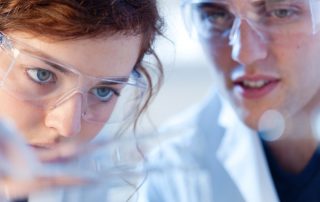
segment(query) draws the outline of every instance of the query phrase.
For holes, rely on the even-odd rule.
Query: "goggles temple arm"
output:
[[[317,34],[315,33],[319,32],[320,28],[320,0],[309,0],[310,11],[311,13],[310,12],[312,23],[312,34]]]

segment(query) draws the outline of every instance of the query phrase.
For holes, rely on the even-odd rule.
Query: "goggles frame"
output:
[[[129,76],[103,77],[98,77],[90,75],[83,73],[76,68],[70,65],[63,64],[59,62],[54,59],[45,58],[41,56],[34,54],[29,53],[32,52],[41,52],[33,47],[18,40],[11,38],[2,32],[0,32],[0,51],[8,51],[8,53],[11,53],[12,59],[9,66],[5,71],[0,82],[0,88],[2,88],[15,97],[19,99],[31,102],[35,106],[50,110],[57,107],[63,103],[75,94],[79,92],[82,96],[83,101],[86,96],[85,105],[85,110],[82,109],[82,117],[86,120],[92,122],[101,122],[94,120],[89,120],[85,117],[88,109],[87,100],[89,91],[91,87],[84,86],[84,83],[102,83],[119,84],[124,86],[123,89],[127,86],[131,87],[139,91],[139,96],[135,97],[134,99],[142,99],[148,87],[146,80],[139,71],[134,68]],[[10,88],[6,88],[6,81],[13,68],[15,67],[15,63],[19,55],[25,55],[45,62],[46,63],[50,64],[56,68],[59,69],[59,68],[74,74],[77,79],[77,82],[72,88],[64,90],[55,97],[54,102],[50,102],[50,104],[39,104],[38,100],[40,97],[37,98],[32,96],[29,97],[23,96],[11,91]],[[17,47],[22,47],[30,51],[26,51]],[[122,89],[119,95],[121,97]],[[136,100],[138,104],[140,102]]]

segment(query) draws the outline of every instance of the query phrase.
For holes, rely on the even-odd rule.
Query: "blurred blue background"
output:
[[[159,40],[156,45],[156,49],[163,63],[165,70],[165,81],[157,97],[156,97],[149,110],[148,116],[155,125],[158,126],[162,125],[170,117],[186,109],[192,105],[200,101],[208,92],[212,85],[212,80],[210,68],[207,61],[203,55],[200,46],[197,44],[196,39],[191,39],[188,34],[184,26],[182,18],[180,14],[179,0],[159,0],[161,15],[164,16],[166,25],[165,35],[170,41],[163,39]],[[150,125],[147,121],[143,121],[142,127],[145,132],[151,130]]]

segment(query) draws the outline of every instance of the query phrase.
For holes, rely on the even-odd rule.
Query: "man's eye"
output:
[[[37,68],[31,68],[26,70],[27,75],[34,81],[40,84],[42,84],[51,83],[55,81],[54,74],[50,71],[45,69]]]
[[[107,102],[107,101],[111,100],[114,95],[119,96],[119,93],[113,89],[112,89],[108,87],[96,87],[91,90],[91,93],[96,96],[99,100],[103,102]]]
[[[222,24],[226,22],[230,19],[230,15],[228,13],[221,11],[220,12],[216,12],[204,13],[202,15],[202,19],[214,24]]]
[[[295,11],[290,9],[277,9],[275,10],[270,13],[272,17],[281,18],[291,17],[294,13],[295,15]]]
[[[227,9],[222,6],[214,5],[207,3],[202,3],[204,4],[200,4],[198,8],[199,18],[203,28],[209,29],[213,29],[212,31],[216,30],[219,31],[223,31],[232,27],[234,17]]]

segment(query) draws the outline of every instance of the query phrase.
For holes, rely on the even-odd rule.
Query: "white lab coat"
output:
[[[184,179],[174,173],[170,175],[170,171],[158,175],[150,173],[148,179],[141,189],[139,200],[141,202],[239,202],[243,201],[250,202],[277,202],[279,200],[274,187],[261,143],[256,133],[248,128],[240,122],[230,106],[216,95],[211,96],[199,107],[197,107],[173,120],[162,132],[167,136],[176,136],[170,142],[160,146],[158,151],[150,159],[153,165],[170,165],[169,167],[197,166],[204,171],[208,186],[204,189],[208,189],[211,195],[206,197],[200,195],[203,191],[204,187],[199,188],[199,184],[193,182],[187,174]],[[198,199],[189,200],[195,198],[194,193],[198,194]],[[191,197],[189,193],[193,193]]]

